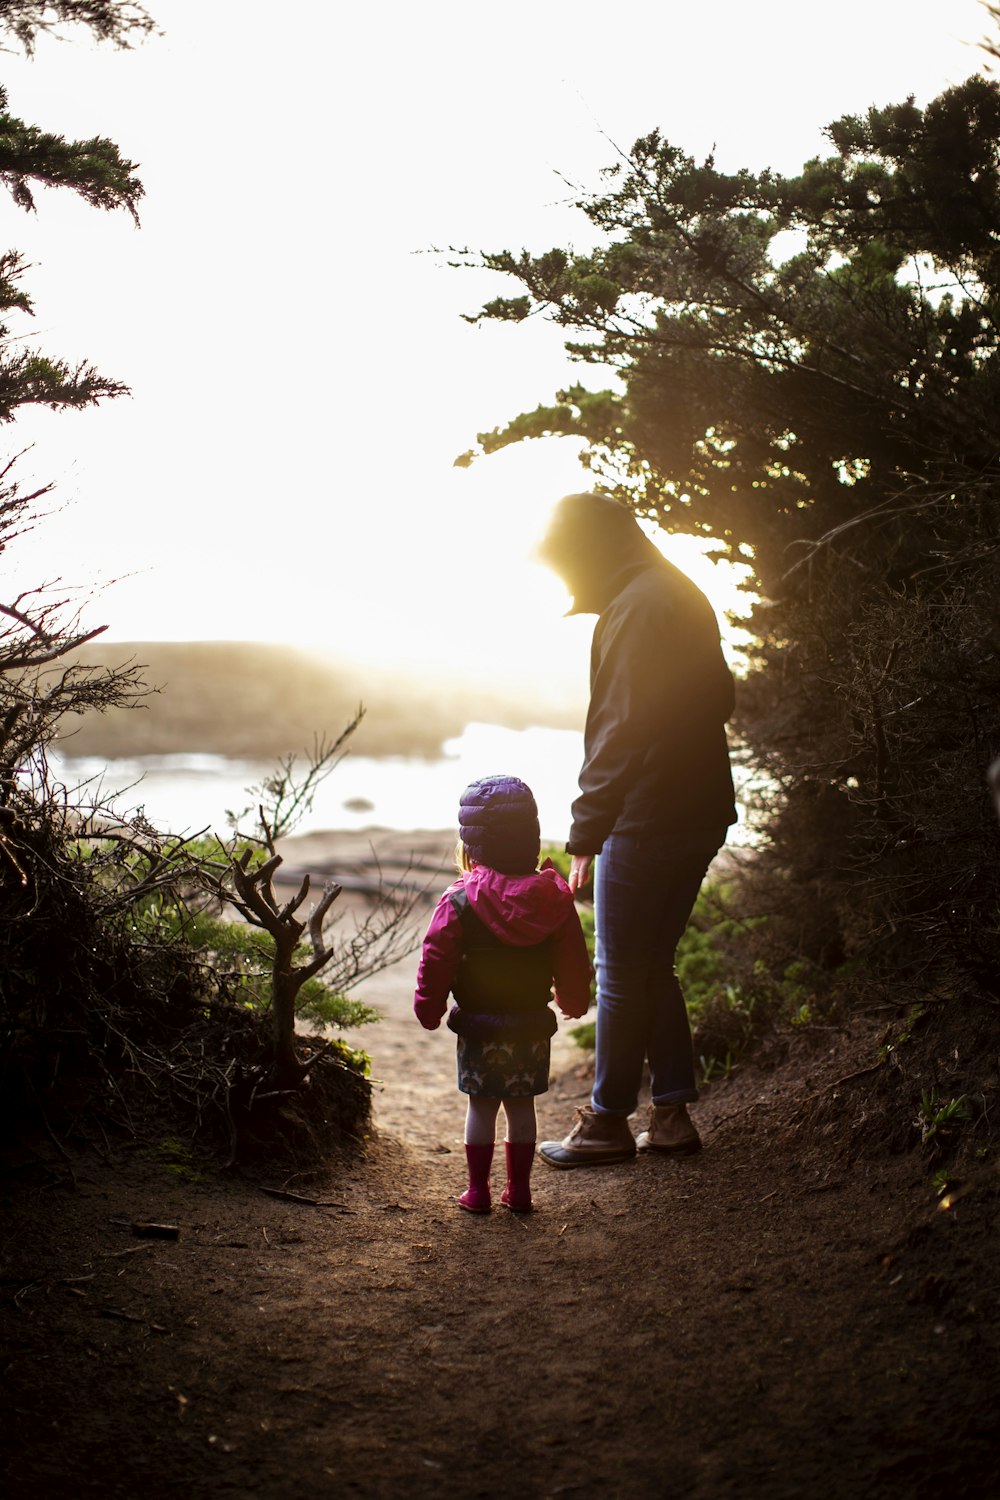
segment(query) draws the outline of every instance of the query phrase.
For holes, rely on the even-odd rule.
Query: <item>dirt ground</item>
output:
[[[670,1500],[995,1496],[999,1488],[997,1173],[990,1162],[941,1211],[920,1149],[852,1156],[846,1145],[864,1123],[863,1082],[876,1057],[871,1034],[812,1033],[781,1064],[749,1067],[707,1090],[695,1114],[707,1148],[699,1157],[563,1172],[536,1166],[534,1214],[470,1216],[454,1206],[465,1180],[451,1033],[423,1033],[411,1016],[414,955],[364,987],[384,1019],[359,1035],[379,1077],[372,1134],[333,1157],[322,1175],[256,1174],[233,1179],[162,1144],[124,1150],[114,1162],[83,1155],[69,1165],[53,1152],[51,1172],[7,1173],[3,1196],[3,1420],[0,1477],[4,1497],[200,1497],[567,1496]],[[539,1102],[541,1136],[562,1136],[589,1090],[587,1060],[562,1032],[554,1044],[552,1088]],[[176,1225],[177,1239],[139,1238],[134,1224]],[[295,856],[319,867],[328,852],[300,841]],[[265,1188],[296,1192],[315,1204],[270,1195]]]

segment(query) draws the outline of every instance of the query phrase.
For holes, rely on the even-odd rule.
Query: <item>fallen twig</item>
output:
[[[177,1240],[180,1235],[180,1229],[178,1225],[150,1222],[132,1222],[131,1227],[133,1233],[138,1237],[150,1239],[160,1239]]]
[[[885,1061],[880,1060],[878,1063],[859,1070],[855,1071],[835,1080],[827,1088],[837,1087],[847,1082],[882,1070],[887,1065]]]
[[[321,1200],[285,1190],[261,1186],[258,1190],[269,1196],[309,1206],[319,1206],[346,1209],[348,1205],[332,1200]]]

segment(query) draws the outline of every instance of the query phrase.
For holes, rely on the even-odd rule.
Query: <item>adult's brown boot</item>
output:
[[[702,1149],[702,1143],[684,1103],[660,1105],[650,1105],[648,1128],[637,1137],[636,1144],[638,1150],[648,1150],[674,1155],[694,1154]]]
[[[550,1165],[561,1168],[594,1165],[604,1165],[632,1159],[636,1152],[636,1143],[626,1118],[599,1113],[589,1105],[576,1109],[576,1120],[568,1135],[561,1141],[545,1141],[539,1144],[539,1155]]]

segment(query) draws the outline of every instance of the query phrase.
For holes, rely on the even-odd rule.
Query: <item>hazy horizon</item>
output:
[[[439,756],[445,741],[458,737],[471,722],[493,723],[508,728],[582,729],[586,706],[586,661],[577,687],[525,673],[522,681],[504,681],[453,668],[421,673],[351,661],[325,648],[293,647],[271,642],[116,641],[102,636],[79,650],[75,659],[96,666],[136,661],[150,690],[137,704],[69,719],[63,726],[58,749],[65,755],[119,759],[193,752],[263,760],[308,749],[318,733],[336,737],[362,702],[367,711],[351,742],[353,753],[370,756]]]

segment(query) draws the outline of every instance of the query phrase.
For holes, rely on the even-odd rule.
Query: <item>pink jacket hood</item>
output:
[[[480,865],[465,873],[460,879],[475,915],[497,936],[512,946],[527,946],[541,942],[562,926],[574,907],[573,897],[567,884],[547,859],[539,871],[526,875],[508,875]]]

